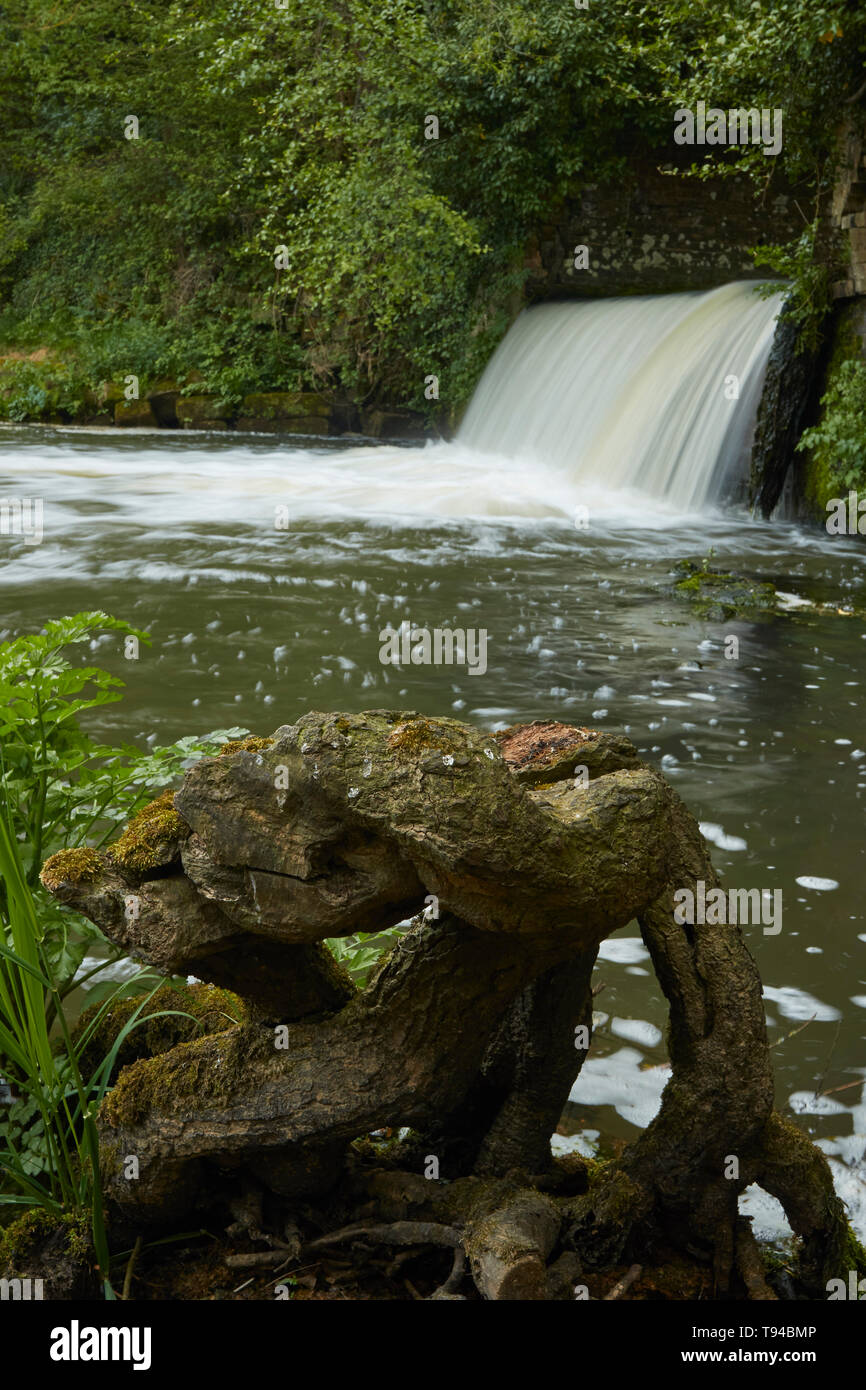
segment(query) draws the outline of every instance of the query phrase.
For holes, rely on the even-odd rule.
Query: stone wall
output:
[[[704,290],[738,279],[772,278],[769,271],[756,270],[748,248],[764,242],[785,241],[799,234],[805,222],[793,191],[772,184],[759,196],[750,180],[740,177],[701,180],[684,177],[673,164],[644,158],[630,162],[627,174],[613,184],[590,185],[541,229],[527,252],[531,274],[526,293],[529,300],[566,296],[607,296]],[[587,247],[588,268],[575,268],[575,247]]]

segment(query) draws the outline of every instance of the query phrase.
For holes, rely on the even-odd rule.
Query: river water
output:
[[[265,735],[310,709],[354,711],[385,706],[456,716],[488,729],[541,717],[627,731],[644,757],[663,768],[704,828],[727,887],[783,890],[783,927],[775,937],[745,928],[763,978],[780,1105],[821,1141],[862,1235],[866,1224],[866,853],[862,819],[866,785],[866,628],[855,612],[866,609],[866,555],[859,544],[782,523],[758,523],[737,510],[686,514],[634,492],[611,492],[571,480],[560,470],[450,444],[409,447],[331,443],[302,448],[276,438],[11,427],[0,430],[0,498],[42,498],[44,534],[38,545],[19,535],[0,535],[0,636],[38,628],[47,618],[100,607],[150,632],[154,647],[127,661],[113,636],[96,644],[89,658],[124,677],[125,700],[93,715],[89,727],[105,737],[152,744],[235,724]],[[664,999],[633,925],[602,946],[597,1034],[556,1143],[589,1145],[631,1135],[653,1115],[665,1078]],[[707,622],[669,592],[676,559],[703,557],[713,547],[716,565],[768,580],[810,603],[763,622]],[[488,669],[381,665],[379,631],[408,619],[415,626],[486,629]],[[768,1233],[773,1230],[772,1202],[754,1207]],[[725,659],[724,638],[740,638],[739,660]]]

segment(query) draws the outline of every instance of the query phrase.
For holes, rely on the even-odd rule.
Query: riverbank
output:
[[[437,438],[450,432],[445,412],[421,412],[386,404],[367,404],[313,390],[262,389],[228,395],[207,389],[207,379],[197,370],[175,378],[131,373],[98,380],[75,349],[40,346],[20,348],[0,348],[0,421],[12,423],[71,424],[103,428],[197,429],[287,434],[308,437]]]

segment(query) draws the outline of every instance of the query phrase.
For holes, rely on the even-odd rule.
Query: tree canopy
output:
[[[226,397],[265,386],[311,386],[423,405],[424,375],[435,371],[446,401],[463,401],[500,335],[525,275],[523,248],[532,230],[587,183],[619,176],[630,153],[669,144],[678,105],[782,107],[786,126],[782,155],[770,162],[758,146],[695,152],[718,168],[745,169],[759,182],[775,172],[816,184],[825,177],[840,117],[861,83],[866,21],[856,2],[816,5],[739,0],[725,7],[679,0],[653,6],[633,0],[551,0],[285,0],[133,0],[119,7],[108,0],[9,0],[0,14],[0,299],[7,341],[25,334],[84,339],[93,373],[183,374],[194,370]]]

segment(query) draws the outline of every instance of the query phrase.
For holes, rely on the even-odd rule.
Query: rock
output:
[[[376,407],[361,410],[361,427],[364,435],[375,438],[388,439],[415,439],[431,433],[422,415],[414,412],[399,412]]]
[[[724,621],[746,615],[752,620],[763,615],[775,615],[778,610],[776,592],[773,583],[757,581],[711,569],[706,559],[701,565],[686,559],[677,562],[676,569],[682,577],[674,583],[674,595],[690,601],[697,615],[708,621]]]
[[[156,382],[147,393],[147,397],[160,428],[177,428],[180,423],[177,412],[177,403],[180,398],[180,389],[177,383],[168,379],[163,379]]]
[[[157,428],[158,420],[149,402],[145,400],[131,400],[119,399],[114,406],[114,422],[115,426]]]
[[[770,517],[782,493],[797,441],[803,429],[806,412],[817,374],[819,353],[804,344],[798,326],[783,312],[779,318],[767,366],[757,417],[751,459],[750,504],[759,509],[765,519]]]
[[[175,404],[176,417],[182,427],[215,430],[223,430],[228,428],[228,423],[232,416],[232,410],[227,406],[220,403],[218,397],[211,395],[187,395],[178,397]]]
[[[293,433],[315,435],[327,435],[330,431],[329,421],[332,407],[325,398],[313,392],[266,392],[250,394],[244,397],[237,421],[237,429],[242,430]]]

